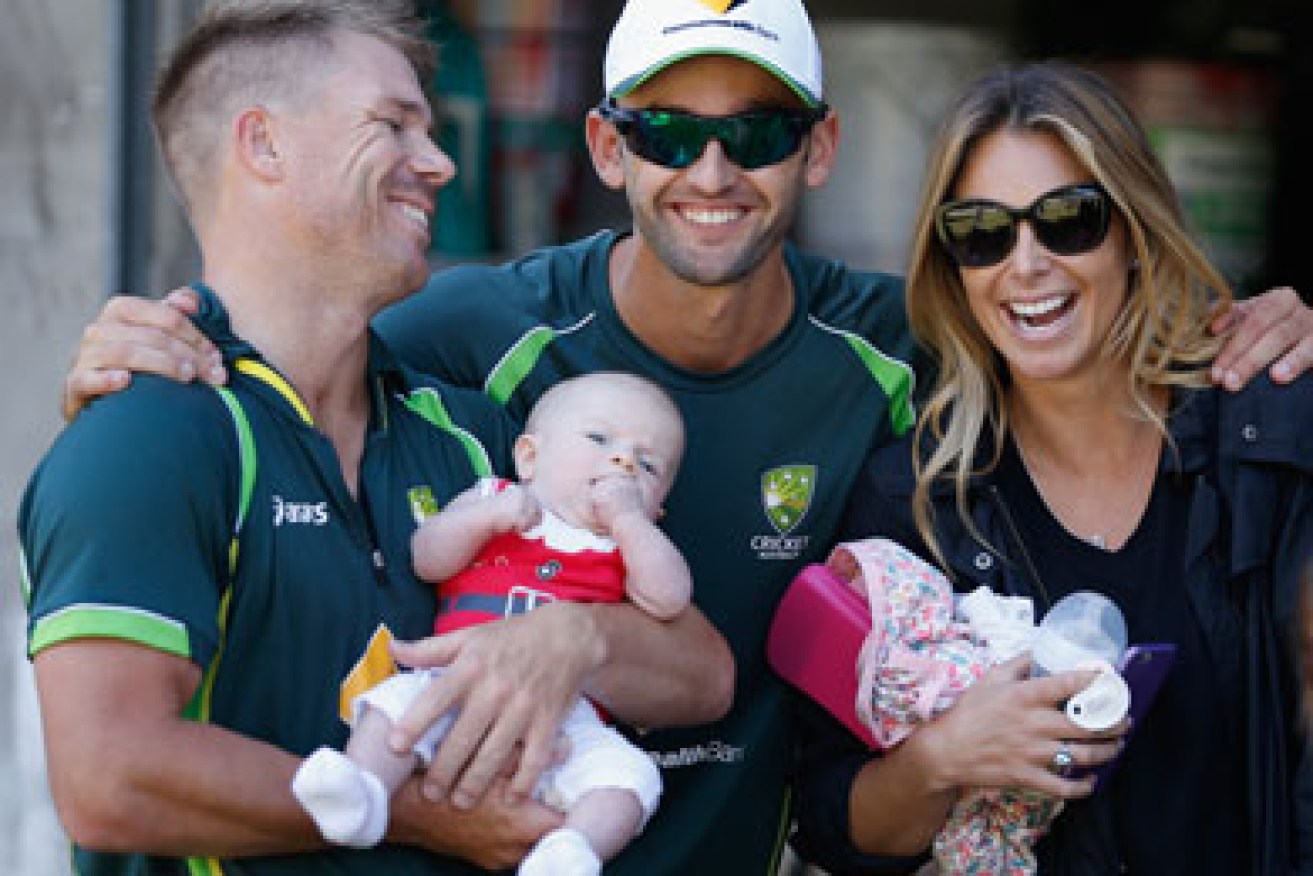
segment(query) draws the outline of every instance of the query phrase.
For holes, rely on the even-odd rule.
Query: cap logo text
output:
[[[662,29],[662,36],[670,36],[690,29],[707,27],[730,28],[745,31],[774,42],[781,41],[778,33],[765,29],[757,23],[730,19],[703,19],[691,21],[669,26]]]

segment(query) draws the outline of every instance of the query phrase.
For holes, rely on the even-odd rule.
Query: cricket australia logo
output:
[[[791,534],[807,514],[814,496],[817,469],[815,465],[796,464],[772,468],[762,475],[762,503],[765,514],[775,531],[775,535],[759,535],[752,538],[752,548],[762,559],[794,559],[807,547],[809,536]]]
[[[421,485],[410,488],[407,492],[407,498],[411,513],[417,525],[422,524],[426,518],[437,514],[440,510],[431,488],[426,485]]]

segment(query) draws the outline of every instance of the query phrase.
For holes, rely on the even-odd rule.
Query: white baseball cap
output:
[[[820,51],[808,14],[800,0],[629,0],[610,36],[604,62],[604,89],[611,98],[625,95],[668,66],[689,57],[713,54],[733,55],[754,62],[786,83],[811,108],[822,104],[822,65]]]

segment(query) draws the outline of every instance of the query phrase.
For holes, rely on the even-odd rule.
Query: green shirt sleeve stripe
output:
[[[484,385],[484,392],[500,404],[505,404],[518,386],[533,369],[545,349],[560,336],[578,331],[593,320],[594,314],[590,313],[573,325],[563,329],[553,329],[547,326],[539,326],[527,332],[511,346],[489,373]]]
[[[436,391],[430,388],[422,388],[411,393],[403,399],[405,406],[438,428],[448,432],[458,439],[464,448],[476,475],[480,477],[492,476],[492,468],[488,454],[482,444],[473,434],[454,423]]]
[[[826,325],[813,317],[812,322],[822,329],[841,336],[854,351],[874,378],[880,385],[888,398],[890,418],[896,435],[903,435],[915,422],[915,408],[911,400],[915,386],[915,376],[913,370],[908,364],[887,355],[858,334]]]
[[[253,433],[243,407],[231,390],[224,387],[214,387],[231,413],[237,435],[239,450],[241,476],[239,508],[233,526],[234,540],[241,529],[250,506],[255,481],[257,460]],[[236,556],[236,545],[234,544],[230,560],[235,568]]]
[[[212,708],[213,690],[218,671],[226,646],[226,638],[232,591],[232,586],[225,589],[221,598],[217,621],[219,632],[219,646],[210,664],[207,668],[201,684],[198,688],[184,713],[189,719],[205,723],[210,721]]]
[[[191,653],[188,632],[183,624],[157,614],[129,607],[89,603],[71,605],[38,620],[32,633],[29,645],[29,657],[53,645],[78,638],[99,637],[127,640],[190,659]]]
[[[235,515],[228,553],[229,581],[222,593],[216,621],[219,633],[219,644],[200,685],[183,713],[188,719],[209,723],[211,711],[213,688],[226,643],[227,625],[232,592],[237,576],[240,547],[240,534],[251,503],[256,478],[257,458],[254,434],[243,405],[232,391],[224,387],[215,387],[230,412],[238,438],[240,471],[239,506]],[[189,859],[189,866],[196,872],[219,872],[217,863],[210,859]],[[268,379],[261,370],[243,369],[263,379]],[[206,870],[195,871],[195,867],[206,867]],[[250,360],[238,360],[250,364]]]

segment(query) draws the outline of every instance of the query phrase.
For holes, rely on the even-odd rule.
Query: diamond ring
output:
[[[1075,764],[1075,758],[1069,746],[1065,743],[1061,743],[1055,752],[1051,761],[1051,768],[1054,773],[1060,776],[1065,776]]]

